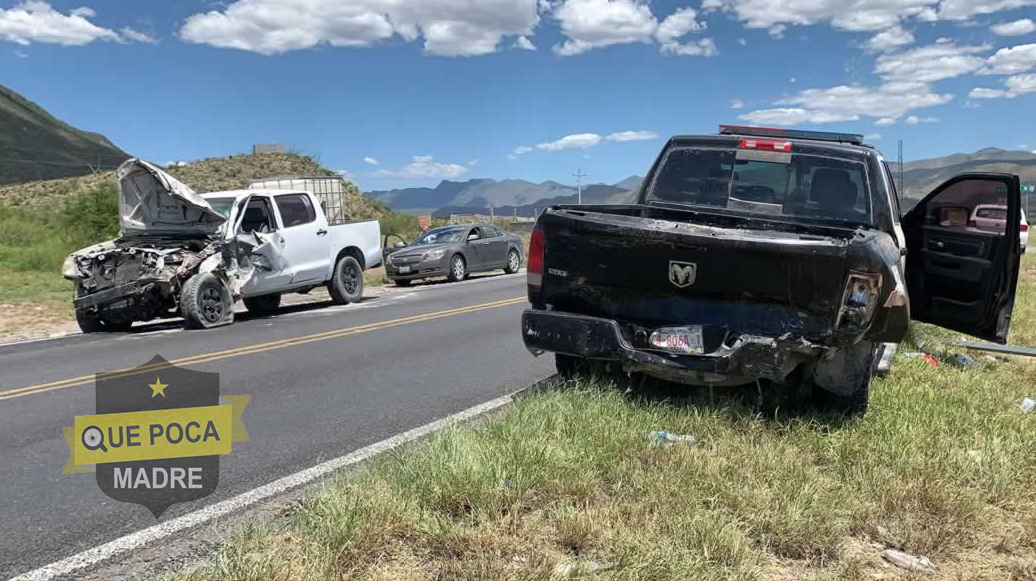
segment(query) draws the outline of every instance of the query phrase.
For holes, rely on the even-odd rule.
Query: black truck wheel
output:
[[[346,255],[338,258],[331,280],[328,284],[328,290],[334,304],[342,305],[357,302],[362,298],[364,282],[362,269],[358,261],[352,256]]]
[[[182,287],[180,300],[181,314],[184,318],[188,327],[194,329],[205,329],[232,323],[234,319],[232,296],[229,289],[217,276],[211,273],[201,273],[193,276]]]
[[[250,313],[261,316],[270,314],[274,312],[279,308],[281,301],[281,294],[273,294],[262,296],[242,299],[246,308]]]
[[[877,345],[870,341],[862,341],[856,345],[841,351],[831,360],[815,365],[812,380],[815,390],[814,394],[819,399],[818,403],[825,409],[851,417],[864,415],[868,409],[870,384],[874,374]]]

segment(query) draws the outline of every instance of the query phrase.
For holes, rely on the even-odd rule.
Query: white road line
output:
[[[341,468],[362,462],[380,454],[438,431],[453,423],[466,421],[511,403],[514,393],[484,403],[360,449],[348,454],[317,465],[194,512],[128,535],[13,578],[9,581],[45,581],[89,567],[187,529],[226,515],[311,482]]]

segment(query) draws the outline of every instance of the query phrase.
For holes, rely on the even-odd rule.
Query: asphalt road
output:
[[[548,358],[534,359],[523,347],[518,329],[519,314],[524,307],[525,277],[518,275],[390,293],[349,307],[321,304],[292,307],[277,315],[263,318],[240,317],[233,326],[207,331],[185,331],[174,325],[147,326],[128,334],[77,336],[0,347],[0,524],[0,579],[28,571],[155,524],[154,516],[140,505],[115,502],[100,492],[92,474],[60,474],[69,454],[60,428],[73,425],[74,416],[94,413],[93,373],[136,367],[159,355],[193,369],[220,373],[222,395],[252,394],[243,417],[251,441],[234,444],[233,453],[221,459],[218,491],[201,501],[173,506],[161,518],[168,520],[429,422],[514,391],[554,373]]]

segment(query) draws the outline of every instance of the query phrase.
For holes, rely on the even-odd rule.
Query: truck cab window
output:
[[[254,198],[249,201],[244,211],[240,227],[240,231],[244,233],[258,232],[263,233],[271,232],[276,229],[275,222],[268,200],[264,198]]]
[[[308,196],[304,194],[289,194],[277,196],[275,199],[285,227],[291,227],[305,224],[312,222],[316,219],[315,211]]]

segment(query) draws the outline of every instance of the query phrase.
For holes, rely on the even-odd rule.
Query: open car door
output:
[[[906,276],[910,300],[911,318],[1002,344],[1006,343],[1019,269],[1020,182],[1017,175],[975,173],[958,175],[941,185],[910,210],[902,220],[907,243]]]

